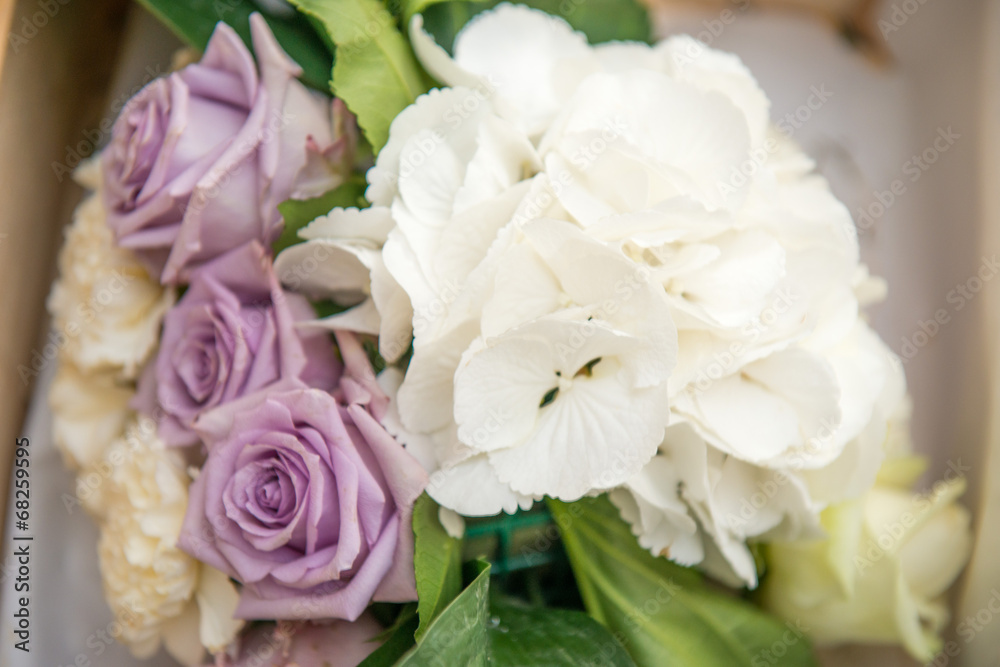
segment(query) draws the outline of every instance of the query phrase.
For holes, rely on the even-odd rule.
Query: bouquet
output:
[[[740,59],[682,35],[652,44],[646,10],[625,0],[580,4],[346,0],[298,0],[260,5],[143,0],[154,13],[201,52],[127,102],[104,149],[75,174],[90,191],[68,230],[48,308],[65,339],[50,396],[55,439],[78,477],[75,497],[99,523],[103,587],[123,641],[139,659],[164,648],[184,665],[813,665],[813,644],[898,643],[919,660],[933,659],[949,616],[943,595],[967,561],[971,540],[961,474],[914,491],[925,464],[911,453],[902,365],[865,321],[864,307],[884,297],[885,286],[860,263],[853,219],[787,132],[769,122],[769,101]]]

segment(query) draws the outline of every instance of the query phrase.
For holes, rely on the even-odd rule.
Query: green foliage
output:
[[[570,504],[550,500],[549,505],[558,526],[588,612],[621,639],[637,664],[652,667],[667,665],[699,667],[764,664],[776,645],[784,649],[780,664],[787,667],[816,665],[807,638],[747,602],[710,589],[695,571],[653,556],[639,545],[616,509],[605,497],[584,499]]]
[[[520,0],[516,4],[523,4],[564,19],[575,29],[584,33],[592,44],[614,41],[630,41],[651,42],[652,30],[647,9],[635,0]],[[476,15],[499,4],[503,0],[461,0],[446,2],[438,0],[410,0],[404,11],[424,14],[424,27],[442,47],[451,52],[455,37],[461,28]]]
[[[455,665],[515,667],[575,667],[593,663],[599,657],[600,663],[609,667],[635,667],[624,647],[606,629],[582,612],[531,606],[515,600],[503,599],[490,593],[489,564],[479,560],[476,564],[476,578],[433,621],[413,648],[397,665],[408,667],[422,667],[426,665]]]
[[[491,604],[491,617],[488,626],[488,633],[491,664],[517,666],[576,667],[580,665],[601,665],[605,667],[636,667],[625,649],[610,632],[583,612],[530,606],[515,601],[494,599]]]
[[[477,564],[478,574],[469,586],[456,597],[433,621],[417,645],[399,661],[398,666],[417,667],[428,665],[467,665],[471,667],[482,667],[488,664],[488,646],[487,625],[489,618],[489,564],[480,560]]]
[[[376,640],[384,642],[376,650],[360,663],[358,667],[392,667],[414,644],[414,633],[417,627],[418,621],[415,607],[407,606],[399,615],[396,622],[382,633]]]
[[[294,4],[303,12],[313,17],[323,26],[330,40],[335,44],[337,56],[333,71],[333,91],[357,117],[359,125],[376,154],[387,141],[389,126],[398,113],[429,88],[429,80],[417,62],[409,43],[399,30],[394,17],[379,0],[292,0]]]
[[[222,21],[233,27],[247,45],[251,46],[249,18],[253,12],[259,12],[263,15],[282,47],[303,69],[302,81],[313,88],[329,93],[329,77],[333,62],[332,52],[305,16],[298,14],[291,16],[279,16],[268,14],[250,0],[138,0],[141,4],[184,41],[197,49],[204,50],[218,22]]]
[[[425,493],[414,503],[413,528],[415,539],[415,569],[418,598],[419,627],[416,632],[418,642],[426,632],[429,625],[462,590],[462,541],[449,536],[438,519],[439,506]]]
[[[277,206],[284,220],[283,232],[273,245],[274,255],[290,246],[299,243],[298,231],[317,218],[327,214],[336,207],[363,207],[368,204],[364,200],[365,180],[359,175],[354,175],[338,187],[316,198],[301,200],[289,199]]]

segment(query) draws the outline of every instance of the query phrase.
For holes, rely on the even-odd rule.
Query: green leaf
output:
[[[481,560],[475,562],[475,579],[447,605],[418,638],[417,644],[396,664],[405,667],[440,665],[529,667],[535,665],[550,667],[576,667],[595,663],[613,667],[636,667],[627,652],[608,630],[581,612],[529,606],[522,602],[490,597],[490,564]],[[413,524],[425,530],[437,511],[435,503],[418,501]],[[383,662],[364,662],[362,667],[375,667]],[[429,533],[442,529],[430,526]]]
[[[575,29],[585,34],[591,44],[620,40],[629,41],[652,42],[652,29],[647,9],[637,0],[524,0],[514,4],[523,4],[564,19]],[[476,15],[499,4],[503,0],[461,0],[446,2],[438,0],[409,0],[415,9],[410,11],[424,14],[424,27],[444,49],[452,52],[455,37],[461,28]]]
[[[470,585],[463,591],[435,618],[417,645],[398,662],[399,667],[418,667],[434,665],[447,665],[485,667],[489,662],[489,653],[487,627],[489,610],[489,564],[479,560],[476,564],[477,575]]]
[[[413,529],[415,537],[415,571],[418,596],[418,612],[420,623],[415,635],[418,642],[427,631],[429,625],[462,590],[461,564],[462,548],[461,540],[450,537],[438,519],[439,506],[425,493],[416,500],[413,513]]]
[[[336,188],[316,198],[301,200],[289,199],[277,206],[284,220],[284,227],[281,235],[273,244],[274,255],[290,246],[301,242],[297,234],[299,230],[317,218],[327,214],[336,207],[364,207],[368,205],[364,200],[365,181],[362,175],[352,175],[349,179]]]
[[[332,53],[321,37],[306,18],[299,14],[292,16],[278,16],[268,14],[250,0],[138,0],[141,4],[185,42],[200,50],[204,50],[218,22],[222,21],[233,27],[247,45],[252,48],[250,39],[249,18],[253,12],[260,12],[268,23],[282,47],[303,69],[302,81],[313,88],[329,93],[329,79],[333,61]]]
[[[333,71],[333,91],[357,117],[359,125],[376,154],[386,142],[390,123],[401,111],[429,88],[429,81],[418,64],[407,41],[397,28],[393,17],[378,0],[291,0],[299,9],[319,20],[336,46],[337,56]]]
[[[417,615],[417,604],[413,602],[401,605],[397,603],[374,602],[369,606],[368,611],[385,629],[371,641],[384,642]]]
[[[418,617],[414,614],[406,615],[405,613],[400,616],[402,622],[387,630],[388,635],[383,644],[360,663],[358,667],[391,667],[414,646],[414,633],[418,624]]]
[[[517,666],[543,665],[547,667],[577,667],[581,665],[601,665],[605,667],[636,667],[625,649],[608,630],[582,612],[529,606],[515,601],[494,599],[491,605],[491,617],[488,627],[488,633],[491,664]]]
[[[351,307],[336,303],[329,299],[323,299],[315,301],[311,301],[317,319],[324,319],[344,312]]]
[[[640,546],[614,507],[605,497],[586,499],[569,504],[549,499],[549,505],[558,525],[587,611],[620,638],[638,665],[654,667],[661,665],[703,667],[762,664],[775,644],[787,650],[780,660],[783,667],[811,666],[816,664],[807,640],[797,629],[785,625],[747,602],[709,589],[695,571],[654,556]]]

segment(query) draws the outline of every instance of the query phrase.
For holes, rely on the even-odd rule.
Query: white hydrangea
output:
[[[562,20],[521,6],[502,5],[471,20],[457,37],[452,58],[413,21],[411,39],[424,67],[447,86],[422,96],[393,121],[388,141],[368,175],[370,210],[336,209],[306,229],[303,243],[279,257],[279,266],[310,292],[356,306],[340,316],[339,324],[379,333],[381,353],[391,361],[413,346],[405,377],[384,379],[394,402],[386,423],[432,473],[429,494],[463,516],[512,512],[547,494],[569,501],[608,489],[646,548],[687,564],[699,563],[726,581],[756,585],[757,576],[747,540],[815,534],[821,507],[871,486],[881,458],[887,417],[903,399],[904,387],[898,363],[859,315],[861,305],[882,291],[860,263],[851,217],[800,149],[768,123],[769,101],[739,59],[682,36],[658,44],[614,43],[592,47]],[[777,477],[783,481],[761,506],[741,511],[744,502]],[[316,261],[331,248],[353,257],[351,262]]]
[[[236,635],[243,623],[232,618],[239,598],[234,584],[222,573],[185,554],[176,545],[188,502],[189,477],[181,453],[167,449],[157,438],[151,421],[130,424],[127,436],[110,445],[100,463],[81,472],[79,484],[87,483],[86,506],[98,519],[100,527],[99,560],[106,598],[121,629],[120,639],[138,659],[152,656],[162,643],[177,660],[186,665],[200,665],[206,648],[215,653],[223,650]],[[96,475],[102,480],[96,490],[85,479]]]

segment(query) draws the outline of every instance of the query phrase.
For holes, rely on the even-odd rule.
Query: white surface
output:
[[[981,4],[972,0],[929,0],[887,41],[899,58],[890,68],[877,68],[848,49],[825,25],[801,16],[741,14],[713,40],[713,46],[737,52],[751,68],[772,100],[775,119],[806,103],[812,86],[824,86],[834,93],[794,135],[819,162],[852,212],[873,202],[873,190],[886,190],[912,155],[933,144],[937,128],[951,126],[963,136],[916,184],[907,182],[908,190],[862,237],[863,256],[875,272],[890,280],[890,300],[875,311],[874,323],[895,351],[937,308],[952,307],[945,301],[948,290],[974,273],[979,263],[977,162],[979,154],[977,106],[981,40]],[[72,490],[72,478],[51,448],[44,383],[40,383],[26,432],[32,443],[33,525],[34,529],[32,654],[28,657],[10,654],[8,587],[4,587],[0,664],[16,667],[63,667],[82,654],[93,665],[113,667],[135,664],[117,645],[98,657],[86,640],[111,619],[101,597],[95,555],[96,530],[80,510],[69,516],[58,497]],[[950,459],[978,460],[983,439],[985,377],[981,362],[983,343],[978,336],[984,299],[979,299],[954,317],[906,367],[915,402],[914,430],[918,447],[935,461],[928,479],[938,478]],[[146,64],[135,54],[128,67],[134,82]],[[972,472],[969,504],[975,504],[978,470]],[[704,29],[700,17],[684,24],[696,33]],[[129,75],[121,75],[118,90],[130,90]],[[966,660],[968,665],[993,664]]]

